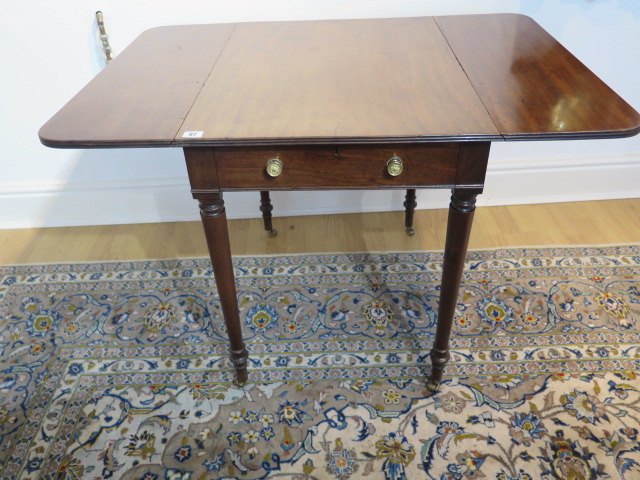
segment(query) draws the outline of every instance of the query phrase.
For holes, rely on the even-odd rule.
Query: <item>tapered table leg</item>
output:
[[[406,231],[408,235],[412,236],[416,233],[413,227],[414,212],[417,205],[416,198],[416,189],[407,189],[405,198],[405,202],[402,204],[405,208],[405,225]]]
[[[449,341],[458,295],[475,208],[477,190],[454,189],[452,193],[448,219],[438,317],[435,342],[430,354],[432,370],[427,386],[430,391],[437,391],[442,380],[444,368],[450,357],[449,348]]]
[[[269,191],[260,191],[261,201],[260,210],[262,213],[263,220],[265,229],[268,233],[272,237],[277,235],[277,230],[273,229],[272,222],[272,213],[273,207],[271,202],[270,195]]]
[[[230,359],[235,369],[236,377],[234,384],[243,385],[248,381],[247,369],[248,353],[243,342],[237,298],[226,216],[222,194],[218,193],[206,193],[198,196],[201,216],[212,264],[218,292],[230,342]]]

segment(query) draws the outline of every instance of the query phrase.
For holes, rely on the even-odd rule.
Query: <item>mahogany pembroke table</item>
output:
[[[198,200],[226,326],[237,383],[246,383],[248,354],[243,342],[223,197],[225,191],[448,188],[452,190],[446,239],[436,338],[431,352],[432,372],[427,387],[437,390],[449,357],[448,345],[477,195],[482,193],[491,141],[591,139],[632,136],[640,132],[640,115],[529,17],[512,14],[175,26],[160,27],[144,32],[39,130],[40,140],[50,148],[181,147],[184,151],[193,197]]]

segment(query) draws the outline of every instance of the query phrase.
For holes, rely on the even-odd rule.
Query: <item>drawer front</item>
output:
[[[291,147],[215,148],[214,153],[219,188],[226,190],[249,190],[366,188],[370,187],[397,188],[428,186],[453,186],[455,182],[459,148],[457,144],[434,144],[422,146],[391,146],[387,145],[319,147]],[[277,174],[280,166],[281,172],[276,176],[269,175],[267,165],[270,160],[272,165],[271,174]],[[391,172],[397,174],[401,163],[401,172],[395,176],[390,174],[388,164],[393,157]]]

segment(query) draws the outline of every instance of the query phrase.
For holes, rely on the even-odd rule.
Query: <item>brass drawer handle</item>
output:
[[[396,156],[393,156],[388,160],[387,165],[387,172],[392,176],[397,176],[401,174],[403,170],[403,162],[401,158]]]
[[[266,172],[269,176],[274,177],[278,177],[282,173],[283,169],[283,162],[277,158],[272,158],[267,161],[266,166]]]

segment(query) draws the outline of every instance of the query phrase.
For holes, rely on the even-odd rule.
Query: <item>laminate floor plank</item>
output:
[[[443,249],[447,216],[447,209],[416,210],[414,222],[416,234],[410,237],[405,234],[403,212],[394,212],[273,218],[273,223],[279,234],[270,238],[263,229],[261,219],[230,220],[229,227],[233,255],[252,255],[323,252],[436,250]],[[8,230],[0,230],[0,265],[16,264],[199,257],[209,255],[200,221],[167,223]],[[640,243],[640,199],[626,199],[555,204],[485,207],[477,208],[469,248],[474,249],[526,246]]]

